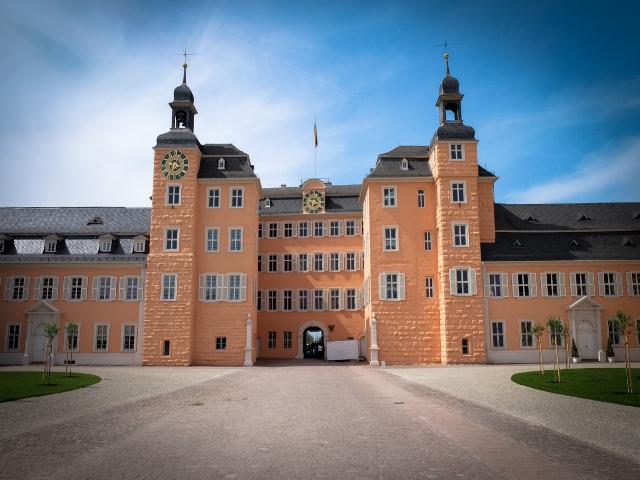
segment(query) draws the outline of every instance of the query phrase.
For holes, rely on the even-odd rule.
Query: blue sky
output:
[[[114,205],[149,206],[153,148],[157,135],[169,129],[172,89],[181,82],[181,50],[184,40],[193,52],[188,74],[198,110],[195,131],[202,143],[232,143],[249,153],[264,186],[295,185],[314,174],[312,129],[315,115],[319,129],[318,175],[339,183],[359,183],[380,154],[398,145],[428,144],[439,120],[434,104],[444,70],[441,47],[433,45],[449,41],[452,73],[461,80],[464,122],[476,128],[480,163],[501,177],[495,186],[497,202],[640,201],[640,36],[637,25],[639,2],[532,1],[492,2],[254,2],[232,1],[208,2],[170,1],[144,2],[0,2],[4,39],[0,47],[0,60],[5,67],[2,75],[0,133],[4,157],[0,205],[19,206]]]

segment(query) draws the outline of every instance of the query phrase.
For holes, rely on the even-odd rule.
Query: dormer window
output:
[[[100,242],[99,248],[100,252],[106,253],[111,251],[112,245],[112,240],[110,239],[101,239]]]
[[[632,247],[636,246],[635,242],[628,238],[624,238],[626,239],[623,239],[623,246],[628,247]]]
[[[584,214],[582,214],[578,219],[578,221],[590,221],[592,220],[588,215]]]
[[[640,213],[638,213],[634,216],[634,220],[640,220]]]
[[[525,220],[526,222],[535,223],[539,222],[539,220],[533,216],[529,215]]]
[[[133,239],[133,252],[136,253],[144,253],[146,249],[146,237],[143,235],[139,235]]]
[[[572,248],[580,248],[581,246],[579,242],[576,240],[574,239],[569,242],[569,247]]]
[[[221,157],[221,158],[218,159],[218,170],[225,170],[226,166],[224,165],[226,164],[225,159]]]
[[[101,225],[104,223],[102,218],[98,216],[96,216],[92,218],[87,222],[87,225]]]
[[[273,205],[272,204],[271,200],[267,198],[265,201],[264,206],[265,208],[269,208]]]
[[[55,253],[57,249],[58,237],[56,236],[52,236],[50,237],[46,237],[45,240],[44,252],[47,253]]]
[[[523,245],[519,240],[515,240],[512,244],[512,248],[522,248],[523,246]]]
[[[400,169],[403,170],[408,170],[408,160],[405,158],[404,157],[401,161],[400,165]]]

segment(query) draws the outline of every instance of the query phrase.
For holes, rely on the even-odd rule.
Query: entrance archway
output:
[[[589,296],[584,296],[572,304],[568,307],[572,336],[578,349],[579,354],[582,359],[590,359],[594,360],[598,358],[598,353],[603,347],[602,338],[600,334],[600,305],[593,300]]]
[[[305,329],[303,333],[303,357],[306,359],[319,359],[323,361],[325,353],[324,336],[323,330],[318,327],[312,326]]]
[[[300,359],[307,358],[305,355],[305,338],[307,330],[315,328],[321,331],[322,335],[319,341],[322,345],[323,359],[326,352],[326,344],[329,340],[329,332],[327,328],[323,323],[316,321],[309,321],[300,326],[298,331],[297,352],[295,358]]]

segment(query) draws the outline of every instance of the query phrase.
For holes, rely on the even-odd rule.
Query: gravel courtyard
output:
[[[56,395],[0,404],[0,478],[58,479],[147,478],[367,478],[404,479],[413,478],[532,478],[628,479],[637,478],[639,409],[556,396],[510,384],[510,373],[536,366],[387,368],[383,370],[354,364],[328,364],[321,362],[269,363],[252,368],[219,368],[83,367],[78,370],[102,376],[103,381],[92,387]],[[606,451],[609,435],[614,435],[616,456]]]

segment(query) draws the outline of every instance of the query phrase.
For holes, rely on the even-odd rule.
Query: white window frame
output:
[[[57,238],[45,238],[44,253],[56,253],[57,249],[57,245],[58,241]]]
[[[469,223],[470,222],[463,221],[459,222],[452,222],[452,241],[451,243],[454,248],[465,248],[470,246]],[[456,232],[457,227],[464,227],[464,235],[458,234]],[[458,238],[464,240],[464,244],[455,245]]]
[[[176,183],[166,184],[165,205],[170,206],[181,206],[182,190],[181,185]],[[171,202],[172,198],[175,198],[176,194],[175,189],[178,188],[177,195],[177,202]],[[174,189],[174,191],[171,190]]]
[[[286,351],[292,348],[292,331],[284,331],[283,334],[283,347]]]
[[[160,301],[177,301],[178,277],[178,273],[161,273],[160,297]],[[173,277],[174,281],[173,287],[169,286],[165,287],[165,283],[166,279],[170,278]],[[165,288],[173,289],[173,295],[165,298]]]
[[[332,252],[330,253],[329,254],[329,260],[328,258],[329,264],[329,271],[333,272],[337,272],[341,270],[342,265],[340,264],[342,263],[341,258],[341,254],[337,252]]]
[[[512,292],[513,298],[533,298],[537,297],[537,290],[536,273],[530,272],[513,272],[512,275]],[[527,275],[528,284],[522,283],[518,277],[520,275]],[[520,287],[522,287],[524,293],[524,288],[528,286],[529,295],[520,295]]]
[[[458,204],[458,203],[462,204],[467,203],[468,199],[467,190],[467,182],[464,180],[450,180],[450,186],[451,202]],[[463,200],[455,200],[454,198],[457,194],[459,199],[460,195],[460,191],[462,194]],[[458,186],[461,185],[461,189],[459,188],[454,188],[454,186]]]
[[[33,295],[33,299],[36,300],[55,301],[58,299],[58,295],[59,285],[57,276],[48,275],[44,275],[35,278],[35,282]],[[47,298],[44,297],[45,288],[51,290],[51,296]],[[52,280],[52,284],[45,286],[44,284],[46,279]]]
[[[135,352],[137,347],[137,325],[129,323],[130,324],[123,324],[121,327],[121,352]],[[126,341],[127,337],[133,336],[133,348],[126,348]],[[127,327],[133,327],[133,333],[131,336],[131,333],[127,334]]]
[[[12,322],[6,325],[5,347],[5,351],[10,352],[15,352],[20,350],[21,337],[22,333],[22,326],[20,323]],[[16,340],[17,344],[16,347],[10,347],[10,340],[15,335],[11,335],[11,327],[17,327],[18,327],[17,339]]]
[[[314,221],[312,222],[313,228],[313,237],[321,237],[326,236],[326,226],[324,221],[321,221],[317,220],[319,221]],[[318,234],[318,233],[320,229],[320,234]],[[319,229],[317,228],[320,227]]]
[[[383,251],[388,252],[392,252],[399,251],[399,227],[396,225],[383,225],[383,233],[382,237],[383,243],[382,247]],[[387,231],[393,232],[393,237],[387,238]],[[389,248],[387,248],[388,244],[387,240],[389,240]]]
[[[356,220],[348,219],[349,220],[345,220],[345,235],[348,236],[356,236],[357,234],[357,227]]]
[[[449,143],[449,154],[448,156],[450,161],[465,161],[465,151],[464,144],[458,143]],[[455,156],[454,154],[455,151]]]
[[[532,331],[534,322],[531,320],[519,320],[519,344],[521,349],[534,349],[537,347],[536,342],[536,338]],[[526,335],[531,341],[531,345],[525,345],[523,341]],[[529,327],[527,331],[523,331],[523,324],[529,324]]]
[[[498,272],[489,272],[485,274],[484,283],[485,293],[485,297],[497,299],[505,298],[509,296],[508,283],[508,276],[506,273]],[[493,282],[492,279],[498,277],[499,282],[497,283]],[[501,295],[497,295],[498,292]]]
[[[490,348],[493,350],[503,350],[507,349],[507,345],[506,324],[504,320],[492,320],[490,323]],[[501,339],[502,341],[502,345],[496,345],[494,340]],[[494,323],[497,327],[498,324],[501,328],[500,331],[494,331]]]
[[[309,290],[307,289],[299,289],[297,293],[297,311],[309,311]],[[304,309],[303,306],[303,301],[304,303]]]
[[[247,277],[246,274],[239,272],[233,272],[226,274],[227,280],[227,294],[226,299],[228,302],[235,303],[245,302],[246,300],[247,283],[246,281]],[[232,279],[237,277],[239,282],[237,286],[232,285]],[[237,289],[237,294],[238,292],[237,298],[231,298],[236,296],[236,295],[232,295],[233,289]]]
[[[93,277],[92,294],[92,299],[95,301],[105,302],[106,301],[114,301],[116,296],[116,277],[108,275],[102,275]],[[103,286],[103,281],[106,281],[108,278],[108,285],[104,284]],[[108,292],[108,296],[104,296],[107,294]]]
[[[220,227],[205,227],[205,252],[212,253],[219,252],[220,248]],[[215,243],[216,248],[210,248],[210,242],[215,241],[209,238],[210,232],[216,232],[216,236]]]
[[[210,187],[207,189],[206,208],[220,208],[222,203],[221,192],[221,188],[217,187]]]
[[[627,285],[627,296],[640,296],[640,271],[630,271],[626,273]]]
[[[76,353],[79,351],[80,341],[80,336],[81,324],[78,322],[68,322],[64,324],[63,333],[63,352],[71,352]],[[76,333],[75,346],[70,349],[68,348],[69,343],[68,339],[69,327],[71,323],[75,323],[76,328],[75,333]]]
[[[477,290],[476,269],[472,267],[456,267],[449,269],[450,291],[451,295],[458,296],[473,296],[477,294]],[[467,283],[467,292],[458,292],[458,285],[463,286]],[[466,279],[462,278],[458,278],[458,272],[464,272],[467,271]],[[460,277],[464,276],[462,273]]]
[[[391,186],[387,185],[381,187],[382,197],[382,208],[393,208],[397,207],[398,203],[397,196],[397,186]]]
[[[266,310],[270,312],[274,312],[278,310],[278,294],[277,290],[273,289],[269,289],[271,290],[267,290],[267,308]],[[272,302],[273,299],[273,304]]]
[[[302,221],[298,222],[298,237],[301,238],[308,238],[309,236],[309,222],[305,221]]]
[[[244,187],[240,186],[233,186],[229,188],[230,195],[229,202],[229,208],[244,208]],[[237,201],[239,198],[239,204],[234,205],[234,203],[238,203]],[[238,197],[237,192],[240,192]]]
[[[353,311],[358,309],[357,294],[357,288],[348,288],[344,290],[345,305],[344,303],[344,310]],[[352,303],[352,306],[349,304]]]
[[[136,276],[124,276],[119,278],[120,299],[121,301],[130,302],[141,301],[143,297],[143,288],[144,278]],[[129,281],[132,281],[135,280],[135,285],[129,285]],[[129,293],[132,292],[131,298],[129,298]]]
[[[94,325],[93,348],[93,352],[108,352],[109,346],[109,340],[110,324],[106,323],[96,323]],[[98,340],[98,331],[99,327],[106,327],[105,342],[105,348],[98,348],[97,342]]]
[[[322,272],[326,271],[326,254],[323,252],[314,252],[313,255],[313,271],[316,272]],[[317,259],[320,259],[321,263],[321,267],[319,270],[317,267]]]
[[[423,236],[423,243],[424,251],[431,251],[433,246],[432,241],[432,236],[431,231],[424,231]]]
[[[84,301],[87,299],[88,277],[84,276],[74,275],[69,276],[65,276],[63,294],[65,301],[75,302]],[[78,288],[80,292],[80,298],[72,298],[74,292],[77,292]],[[80,285],[73,285],[74,281],[80,279]]]
[[[322,289],[313,289],[313,311],[323,311],[327,310],[327,298],[326,300],[327,295],[326,290]]]
[[[146,249],[146,239],[142,238],[134,238],[133,247],[133,252],[136,253],[144,253]]]
[[[599,290],[600,296],[607,297],[614,297],[623,295],[622,288],[622,277],[620,272],[614,271],[602,271],[598,273],[598,278]],[[612,282],[607,282],[605,276],[612,276]],[[611,288],[613,288],[613,293],[611,292]]]
[[[298,271],[301,272],[309,272],[309,254],[304,252],[299,254],[298,255]]]
[[[541,292],[543,297],[552,297],[552,298],[565,296],[565,280],[563,272],[553,271],[543,272],[540,275],[541,288]],[[556,284],[549,284],[549,276],[555,276]],[[554,294],[553,288],[556,287],[556,291]]]
[[[345,264],[344,266],[346,271],[354,271],[358,270],[358,264],[357,266],[358,261],[358,257],[357,252],[346,252],[345,255]],[[350,268],[352,263],[352,268]]]
[[[425,293],[425,298],[434,298],[434,291],[433,276],[427,276],[425,277],[424,278],[425,282],[424,283],[425,290],[424,295]]]
[[[227,343],[227,336],[216,336],[216,342],[215,347],[216,351],[226,351],[228,347]]]
[[[406,300],[405,283],[405,274],[402,272],[381,272],[379,275],[379,299],[385,301],[402,301]],[[389,295],[392,291],[390,289],[391,277],[395,275],[395,287],[396,299]]]
[[[577,271],[570,273],[570,292],[572,297],[594,296],[595,292],[594,273],[587,271]],[[584,275],[585,283],[578,284],[577,279],[577,275]],[[582,294],[578,294],[578,290],[579,286],[580,288],[584,287],[586,293]]]
[[[239,226],[235,226],[233,227],[229,227],[228,240],[228,253],[242,253],[244,248],[244,228]],[[237,249],[232,249],[233,244],[232,243],[232,231],[240,231],[240,238],[239,240],[240,244],[240,248],[236,250]]]
[[[417,192],[417,204],[418,208],[425,208],[425,190],[423,189],[418,189]]]
[[[168,252],[178,252],[180,245],[180,227],[168,227],[164,229],[163,244],[163,251]],[[168,239],[168,231],[176,231],[177,235],[175,239]],[[169,240],[173,243],[175,241],[176,248],[167,248]]]

